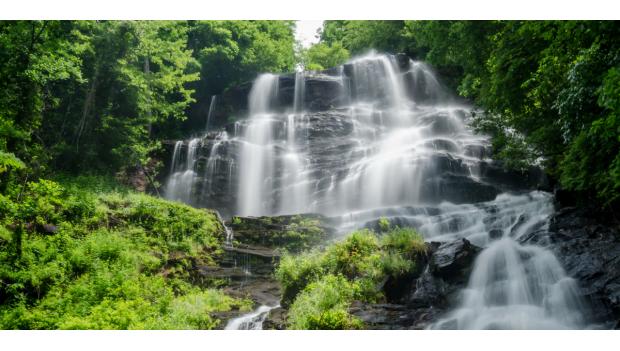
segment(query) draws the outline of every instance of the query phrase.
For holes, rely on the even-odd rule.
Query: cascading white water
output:
[[[211,99],[208,112],[207,117],[205,128],[205,132],[208,132],[210,128],[210,123],[212,119],[213,114],[215,111],[216,106],[217,102],[217,95],[213,95],[211,98]]]
[[[553,254],[541,246],[521,245],[518,241],[531,232],[547,229],[549,218],[554,211],[550,195],[538,191],[523,195],[501,194],[493,201],[475,205],[456,205],[444,203],[435,209],[417,212],[410,219],[427,238],[438,241],[446,241],[464,237],[484,249],[476,259],[467,287],[462,293],[460,305],[431,327],[441,329],[567,329],[584,327],[583,313],[585,308],[578,298],[576,282],[568,276]]]
[[[303,103],[305,87],[304,76],[304,72],[300,71],[295,74],[295,82],[293,108],[292,113],[288,114],[286,124],[286,138],[285,153],[282,159],[283,168],[281,189],[280,194],[280,204],[278,213],[286,214],[289,213],[301,213],[310,211],[309,200],[309,182],[307,178],[306,162],[302,153],[298,152],[298,146],[297,130],[300,122],[304,123]]]
[[[270,204],[273,191],[273,178],[272,173],[274,169],[275,155],[275,146],[273,134],[274,126],[277,122],[270,110],[276,97],[278,89],[278,75],[264,74],[257,78],[249,94],[249,119],[242,136],[242,143],[239,162],[238,208],[240,215],[258,215],[271,213]]]
[[[181,158],[181,147],[183,146],[183,142],[179,141],[175,144],[171,166],[171,174],[166,185],[165,192],[165,197],[172,200],[182,201],[188,203],[192,203],[192,195],[193,187],[195,182],[196,174],[195,170],[197,150],[201,141],[201,138],[194,138],[189,141],[187,145],[187,151],[185,157],[184,164]]]
[[[459,307],[443,319],[435,324],[434,328],[463,329],[574,329],[583,327],[582,307],[577,295],[577,286],[574,280],[568,277],[555,256],[549,251],[539,246],[521,245],[511,238],[505,237],[491,243],[477,258],[467,287],[462,293],[462,301]]]
[[[258,76],[249,95],[249,118],[236,123],[233,138],[221,133],[212,146],[205,174],[207,182],[221,172],[218,165],[226,157],[228,164],[228,179],[236,178],[236,184],[227,185],[237,202],[233,214],[248,216],[317,212],[337,219],[342,233],[361,227],[381,217],[388,217],[396,224],[414,226],[430,241],[447,241],[464,238],[483,249],[475,262],[468,286],[463,292],[459,305],[432,328],[484,329],[499,328],[575,328],[584,326],[581,302],[577,298],[575,282],[568,276],[552,253],[541,246],[519,244],[521,239],[538,230],[544,230],[553,211],[551,196],[543,192],[515,195],[500,192],[480,179],[479,170],[490,146],[488,137],[474,133],[468,124],[472,109],[451,101],[431,69],[423,63],[372,53],[353,60],[338,70],[343,94],[340,105],[321,115],[308,113],[304,104],[308,88],[304,83],[311,77],[302,72],[296,73],[292,103],[287,110],[277,105],[279,76],[268,74]],[[174,176],[181,172],[180,147],[175,146],[172,168],[173,194],[185,184]],[[263,311],[254,311],[236,324],[260,320]],[[239,151],[230,155],[219,150],[230,143],[239,144]]]
[[[263,323],[269,314],[272,309],[279,307],[279,305],[271,307],[270,306],[262,305],[257,309],[249,313],[233,319],[228,322],[224,330],[258,330],[262,329]]]

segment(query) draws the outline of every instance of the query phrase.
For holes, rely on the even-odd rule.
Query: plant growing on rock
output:
[[[421,260],[425,259],[426,249],[422,236],[410,228],[395,228],[379,237],[371,230],[361,230],[353,232],[344,240],[321,250],[316,249],[297,255],[286,254],[282,258],[276,272],[276,276],[282,287],[283,295],[281,303],[285,307],[290,305],[289,323],[293,328],[322,329],[339,328],[343,329],[358,328],[360,322],[353,319],[347,312],[348,307],[353,300],[372,302],[386,298],[384,281],[412,278],[417,274],[416,267],[422,267]],[[336,293],[345,288],[352,294]],[[331,298],[318,296],[323,293],[330,294]]]

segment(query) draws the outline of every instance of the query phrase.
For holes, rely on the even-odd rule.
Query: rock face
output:
[[[554,251],[569,275],[578,281],[584,300],[588,303],[591,314],[588,316],[591,322],[605,328],[620,329],[620,230],[618,224],[610,223],[610,218],[605,218],[600,212],[590,209],[568,207],[559,210],[553,217],[548,232],[540,231],[525,239],[527,242],[547,244]]]
[[[282,209],[286,164],[286,156],[290,151],[283,142],[289,138],[287,117],[292,111],[297,93],[304,114],[294,118],[296,141],[295,150],[304,164],[304,176],[311,185],[308,190],[313,207],[292,212],[322,212],[334,208],[355,208],[357,204],[371,201],[356,198],[352,189],[334,187],[345,183],[349,184],[383,176],[378,170],[365,171],[373,165],[359,166],[369,161],[366,157],[377,150],[365,150],[363,144],[368,143],[369,133],[380,133],[389,126],[381,109],[389,103],[391,90],[377,82],[365,82],[364,65],[356,67],[354,63],[330,70],[303,73],[303,93],[296,92],[296,80],[301,77],[294,74],[280,75],[277,80],[277,93],[269,112],[277,115],[271,127],[273,136],[273,164],[269,181],[273,186],[273,193],[264,202],[264,210],[258,214],[292,213]],[[491,145],[478,136],[459,139],[463,126],[470,117],[470,110],[465,107],[448,112],[444,109],[430,110],[416,117],[420,127],[433,137],[414,148],[429,152],[422,154],[412,150],[400,150],[401,154],[411,152],[424,156],[402,161],[403,166],[417,169],[420,173],[410,174],[406,180],[401,174],[393,174],[395,182],[406,182],[409,188],[419,187],[419,194],[401,194],[407,201],[392,192],[382,206],[399,205],[416,197],[430,204],[446,201],[459,204],[484,202],[507,190],[518,191],[534,188],[548,188],[548,183],[543,173],[536,168],[523,172],[506,171],[501,164],[491,161]],[[241,137],[248,126],[248,98],[253,82],[247,82],[231,88],[218,97],[216,106],[210,119],[210,132],[202,137],[195,152],[195,174],[192,180],[190,201],[193,206],[216,208],[227,218],[238,212],[240,158],[245,142]],[[445,97],[431,74],[412,74],[412,62],[405,55],[395,55],[394,60],[404,78],[414,81],[403,84],[404,94],[421,107],[412,107],[412,114],[427,110],[426,104]],[[342,203],[326,194],[334,193],[334,189],[351,197]],[[160,157],[169,163],[175,147],[173,142],[167,144],[166,155]],[[178,151],[184,155],[188,153],[186,140]],[[356,105],[360,102],[372,101],[374,107]],[[165,184],[169,174],[162,173],[160,183]],[[357,180],[354,175],[360,172],[364,174]],[[166,163],[164,169],[168,170],[173,167]]]
[[[337,72],[333,71],[323,71],[325,72],[307,73],[304,78],[305,84],[305,92],[303,100],[304,110],[311,112],[322,111],[331,109],[342,104],[342,94],[343,84]],[[215,128],[224,127],[237,120],[244,118],[248,113],[248,96],[253,82],[246,82],[229,89],[219,96],[217,107],[213,114],[211,123]],[[292,106],[294,98],[295,80],[295,74],[287,74],[279,76],[278,85],[278,97],[277,102],[280,112],[283,112],[287,106]]]

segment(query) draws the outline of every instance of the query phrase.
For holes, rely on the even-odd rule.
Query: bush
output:
[[[322,253],[315,250],[296,256],[287,254],[282,257],[275,273],[276,277],[280,283],[282,290],[282,297],[281,304],[284,306],[290,305],[297,294],[303,290],[305,286],[321,277],[328,269],[324,266]]]
[[[397,227],[389,232],[388,234],[381,237],[381,245],[384,249],[401,253],[408,256],[411,256],[416,254],[425,252],[426,248],[423,237],[412,228],[399,228]]]
[[[285,307],[291,305],[289,322],[294,328],[305,329],[355,328],[359,326],[359,321],[352,320],[346,311],[352,299],[373,302],[383,298],[383,292],[378,287],[388,277],[399,279],[403,277],[413,277],[416,273],[417,262],[424,256],[426,248],[422,237],[411,228],[395,228],[384,234],[380,239],[370,230],[360,230],[352,233],[344,240],[321,250],[313,250],[297,255],[285,254],[276,270],[276,276],[282,287],[283,295],[281,304]],[[319,294],[329,294],[323,297]]]
[[[379,229],[381,232],[385,232],[389,231],[390,227],[390,223],[388,219],[385,217],[381,217],[378,222],[378,225]]]
[[[293,329],[358,329],[362,328],[362,322],[348,314],[347,307],[354,298],[357,287],[342,276],[326,275],[319,280],[308,285],[291,306],[288,317],[289,327]]]

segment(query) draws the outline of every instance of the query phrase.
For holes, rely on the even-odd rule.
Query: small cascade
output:
[[[232,248],[233,246],[234,233],[226,224],[221,215],[219,211],[215,210],[214,209],[217,218],[220,223],[223,227],[226,234],[225,240],[224,244],[225,248]]]
[[[211,99],[208,112],[207,117],[205,128],[205,133],[208,133],[210,129],[210,122],[212,121],[212,117],[216,107],[217,101],[217,95],[212,95]]]
[[[216,179],[218,174],[221,174],[225,166],[228,171],[231,171],[232,163],[228,157],[226,148],[230,141],[227,131],[220,131],[216,135],[211,148],[210,155],[207,161],[203,179],[202,198],[207,198],[215,190],[213,184]],[[230,179],[229,175],[228,179]]]
[[[192,138],[187,144],[187,149],[184,160],[181,159],[181,149],[183,145],[182,141],[175,142],[173,157],[171,164],[171,174],[165,188],[165,197],[171,200],[181,201],[187,203],[192,203],[192,194],[194,187],[196,176],[195,167],[198,155],[197,150],[201,142],[201,138]]]
[[[546,193],[534,192],[528,195],[518,196],[503,194],[493,201],[480,206],[462,205],[445,205],[439,215],[421,217],[420,230],[428,237],[434,240],[466,238],[476,245],[484,248],[475,261],[467,288],[462,292],[460,306],[432,326],[437,329],[567,329],[582,328],[586,325],[583,317],[584,307],[578,298],[576,281],[568,276],[554,255],[543,247],[520,244],[519,240],[536,231],[546,231],[553,208],[551,197]]]
[[[261,330],[264,322],[268,316],[271,310],[280,307],[279,305],[275,306],[271,306],[261,305],[259,308],[252,312],[231,320],[226,324],[225,330]]]
[[[460,306],[446,317],[435,324],[433,328],[444,329],[575,329],[584,327],[582,304],[578,298],[576,282],[567,275],[555,256],[549,251],[541,247],[521,244],[511,238],[505,237],[490,244],[477,258],[467,287],[462,293],[462,300]]]
[[[301,114],[303,112],[305,92],[305,75],[303,71],[297,71],[295,74],[294,100],[293,105],[293,113],[297,114]]]

